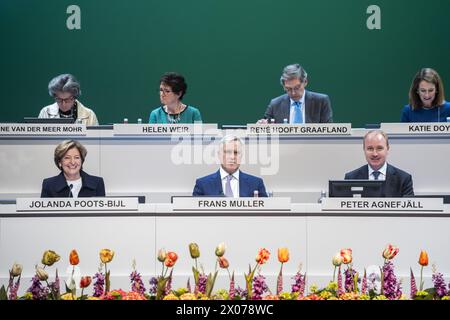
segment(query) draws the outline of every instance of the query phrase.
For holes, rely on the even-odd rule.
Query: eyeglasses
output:
[[[299,92],[301,90],[302,86],[300,85],[294,87],[293,88],[285,87],[284,88],[285,92]]]
[[[72,96],[68,98],[63,98],[55,97],[55,101],[58,103],[66,103],[74,101],[74,97]]]
[[[159,88],[159,92],[162,94],[168,94],[174,92],[168,89],[160,88]]]

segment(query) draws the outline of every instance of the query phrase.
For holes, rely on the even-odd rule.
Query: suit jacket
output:
[[[220,173],[220,169],[214,173],[204,177],[197,179],[193,192],[193,196],[223,196],[224,192],[222,187],[222,183]],[[244,173],[240,170],[239,177],[239,197],[254,197],[254,190],[258,190],[258,192],[260,197],[267,197],[267,195],[263,181],[261,178]]]
[[[329,123],[333,122],[331,105],[329,97],[326,95],[305,90],[305,103],[306,107],[305,112],[305,123]],[[285,94],[271,100],[271,101],[265,113],[265,119],[275,119],[275,123],[283,123],[284,118],[290,120],[290,100],[289,95]]]
[[[412,177],[410,174],[391,165],[387,163],[386,179],[383,188],[382,192],[382,196],[387,197],[401,197],[414,196]],[[355,170],[345,174],[345,179],[368,179],[368,165],[365,165]]]
[[[69,197],[70,189],[64,176],[63,171],[59,175],[52,177],[44,179],[42,185],[41,198],[53,197]],[[80,173],[82,180],[82,186],[78,195],[78,197],[100,197],[105,196],[105,188],[103,178],[89,175],[82,170],[81,169]]]

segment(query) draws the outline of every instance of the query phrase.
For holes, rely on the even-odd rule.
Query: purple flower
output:
[[[300,295],[298,296],[303,296],[305,288],[306,280],[306,275],[302,275],[299,270],[294,277],[291,278],[294,280],[294,283],[291,288],[291,292],[293,293],[297,293]]]
[[[205,294],[206,290],[207,279],[207,275],[201,273],[199,274],[198,287],[198,292]]]
[[[267,291],[268,291],[268,287],[266,283],[265,282],[265,277],[261,275],[260,275],[253,278],[253,292],[252,299],[255,300],[260,300],[262,299],[262,295]]]
[[[234,276],[234,272],[233,275],[230,281],[229,298],[230,300],[234,300],[236,294],[235,285]]]
[[[346,293],[347,292],[352,292],[355,290],[354,285],[354,279],[356,272],[355,270],[350,267],[348,269],[344,271],[345,277],[345,284],[344,284]],[[358,283],[360,281],[359,277],[358,279]]]
[[[37,275],[36,275],[31,279],[32,283],[30,287],[30,288],[26,291],[31,293],[32,294],[33,300],[45,300],[47,297],[49,292],[47,287],[42,286],[41,282],[39,279]]]
[[[238,296],[242,298],[242,297],[246,297],[247,295],[247,290],[242,288],[239,285],[235,290],[235,296]]]
[[[14,285],[14,277],[10,277],[9,284],[9,300],[16,300],[17,298],[17,294],[20,284],[20,277],[19,275],[18,279]]]
[[[167,295],[171,292],[172,282],[172,277],[173,269],[172,269],[168,277],[168,279],[166,283],[165,294],[166,295]]]
[[[188,278],[186,287],[189,294],[190,293],[193,291],[191,291],[190,278]]]
[[[446,296],[448,293],[444,279],[442,273],[437,272],[432,275],[432,280],[434,285],[435,291],[438,297],[441,298],[444,296]]]
[[[368,277],[369,282],[368,283],[368,288],[369,292],[371,291],[375,292],[377,291],[377,287],[375,282],[380,280],[377,274],[375,273],[370,273]]]
[[[342,286],[342,275],[340,267],[341,268],[339,265],[338,274],[338,281],[337,279],[338,288],[337,295],[339,296],[343,294],[345,292]]]
[[[411,270],[410,285],[410,296],[412,299],[416,296],[417,290],[417,289],[415,278],[412,269],[409,270]]]
[[[146,290],[140,274],[136,271],[133,271],[130,275],[131,286],[131,290],[132,292],[136,292],[142,295],[144,294]]]
[[[364,274],[361,287],[361,294],[367,294],[367,280],[366,271],[364,271]]]
[[[93,296],[95,297],[99,297],[103,295],[104,293],[105,276],[101,273],[96,273],[93,278],[94,278],[94,283],[93,287],[94,291]]]
[[[156,277],[152,277],[149,281],[150,286],[149,291],[150,294],[155,295],[157,291],[157,289],[158,279]]]
[[[383,267],[384,280],[383,289],[383,293],[387,298],[391,300],[398,299],[401,295],[402,294],[401,290],[400,283],[398,283],[396,277],[394,273],[394,266],[392,262],[390,261],[386,261]]]

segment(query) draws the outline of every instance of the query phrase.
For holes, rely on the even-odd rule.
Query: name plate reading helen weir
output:
[[[173,211],[218,211],[222,212],[261,211],[291,211],[291,198],[287,197],[265,198],[239,198],[217,197],[173,197]]]
[[[116,135],[168,135],[177,134],[186,135],[209,134],[216,134],[217,128],[217,124],[114,124],[113,129],[113,134]]]
[[[38,136],[43,135],[47,136],[48,135],[56,136],[61,135],[76,135],[81,136],[86,135],[86,125],[82,124],[26,124],[0,123],[0,136],[27,136],[36,135]]]
[[[409,212],[444,212],[443,198],[325,198],[322,204],[322,211],[359,211],[357,212],[365,211],[378,212],[382,211]]]
[[[56,211],[60,212],[65,211],[137,211],[138,207],[138,198],[131,197],[119,198],[94,197],[90,198],[17,198],[16,203],[16,212]]]
[[[450,123],[444,122],[437,122],[435,123],[381,123],[380,126],[381,130],[382,130],[389,134],[418,134],[422,135],[431,134],[450,134]]]
[[[261,134],[272,135],[276,134],[281,135],[351,135],[351,124],[342,123],[338,124],[334,124],[330,123],[331,124],[247,124],[247,135],[256,135]]]

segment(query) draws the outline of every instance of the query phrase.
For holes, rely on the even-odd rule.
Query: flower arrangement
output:
[[[275,294],[272,293],[266,283],[266,278],[261,272],[261,267],[270,259],[270,252],[265,248],[260,248],[255,258],[256,263],[253,269],[250,264],[248,273],[244,273],[245,290],[236,285],[234,272],[229,271],[229,263],[225,256],[226,247],[223,242],[215,248],[216,263],[215,270],[207,275],[197,261],[200,256],[200,250],[198,244],[190,243],[189,251],[194,261],[193,272],[195,288],[192,293],[189,277],[185,288],[172,288],[173,269],[179,257],[174,251],[158,250],[157,260],[162,264],[161,274],[150,279],[150,288],[146,290],[143,278],[136,268],[136,263],[133,259],[130,277],[130,291],[119,289],[111,290],[110,271],[106,265],[113,260],[114,251],[107,249],[100,250],[100,268],[96,274],[82,276],[77,287],[74,277],[74,269],[80,262],[80,257],[75,249],[69,253],[69,262],[73,270],[66,282],[66,293],[60,293],[58,270],[56,269],[54,282],[49,282],[48,269],[60,260],[60,256],[52,250],[45,251],[41,260],[43,266],[35,265],[36,273],[32,279],[31,284],[23,296],[18,295],[23,266],[15,262],[9,271],[9,280],[7,288],[3,285],[0,289],[0,300],[16,300],[20,299],[41,300],[146,300],[152,299],[163,300],[234,300],[238,299],[259,300],[396,300],[408,298],[402,293],[401,282],[395,274],[393,261],[400,249],[390,243],[382,250],[383,266],[374,268],[380,272],[380,287],[375,283],[378,276],[369,268],[364,270],[362,280],[359,274],[352,266],[353,252],[351,248],[341,249],[331,260],[334,269],[332,279],[325,288],[319,288],[313,284],[306,290],[306,273],[301,273],[301,266],[292,279],[291,292],[283,292],[283,265],[289,261],[289,249],[285,248],[278,248],[278,260],[281,265],[277,278]],[[421,272],[418,289],[412,268],[410,268],[410,299],[421,300],[450,300],[449,292],[450,284],[446,283],[443,273],[438,272],[434,263],[432,267],[432,288],[424,289],[423,270],[428,264],[428,255],[426,251],[421,251],[418,262],[421,268]],[[220,269],[227,269],[229,281],[229,290],[221,289],[214,292],[214,284]],[[83,293],[93,282],[93,294],[89,296]],[[77,288],[81,288],[81,294],[77,296]],[[343,264],[346,267],[344,271],[340,270]]]

